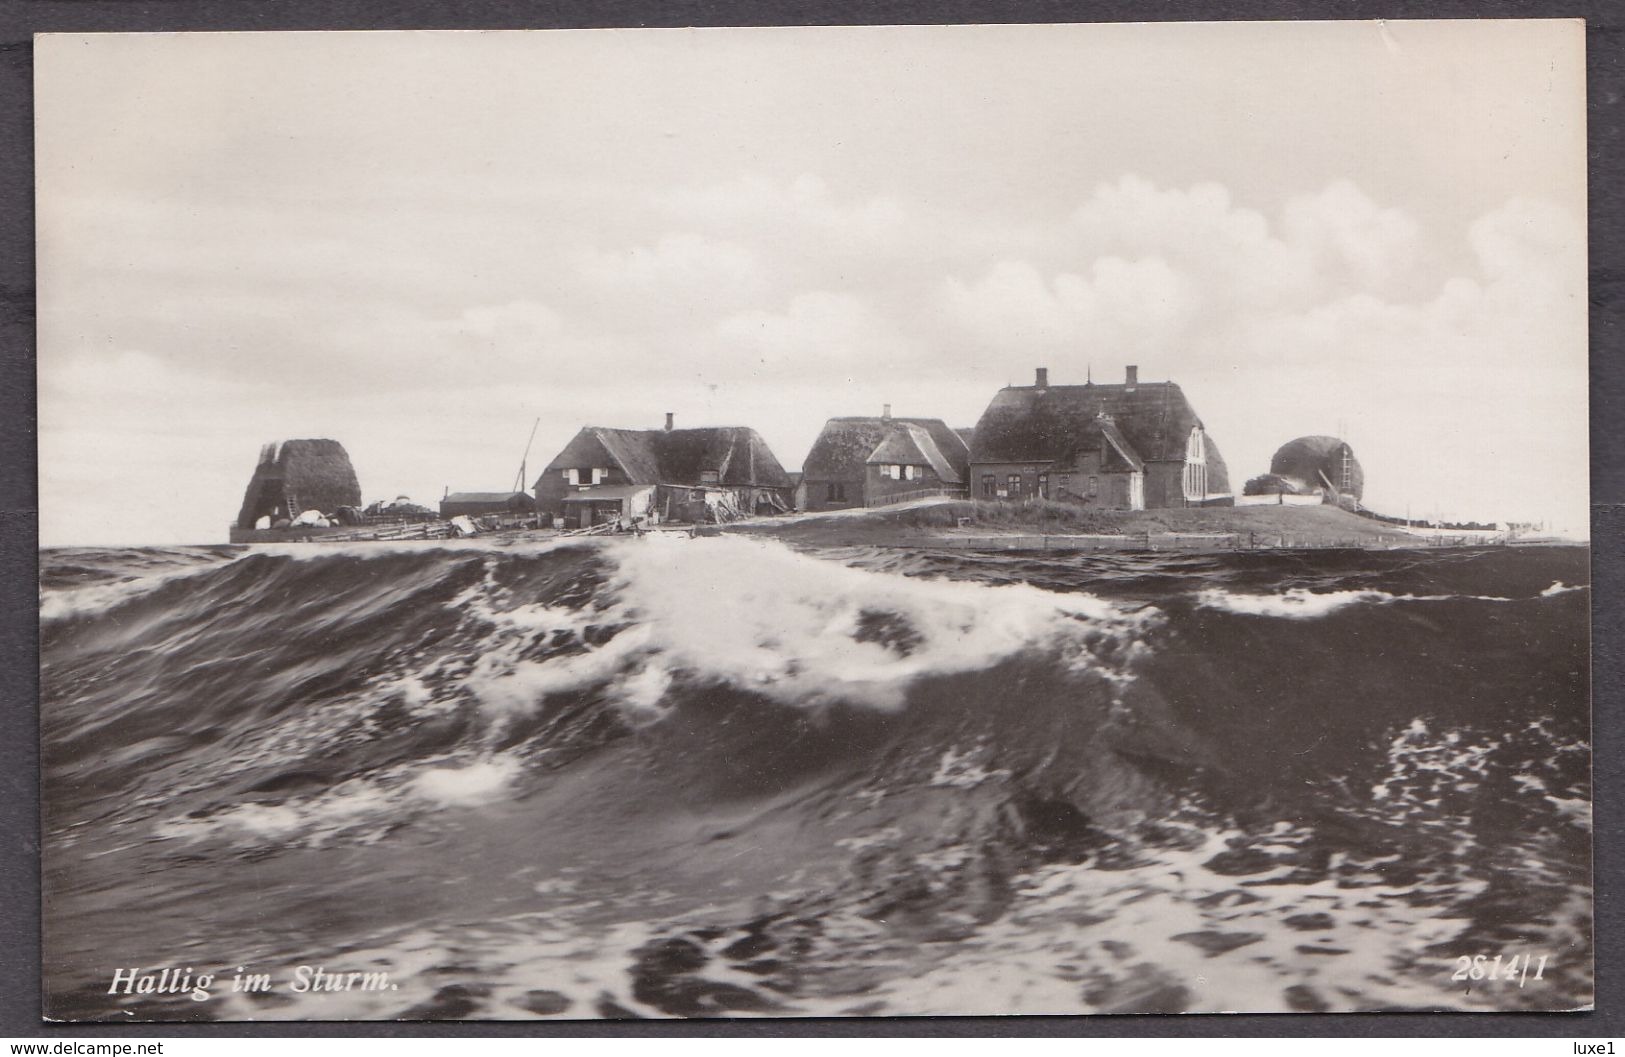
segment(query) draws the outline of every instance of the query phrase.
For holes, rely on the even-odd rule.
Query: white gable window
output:
[[[1184,497],[1189,501],[1201,501],[1207,494],[1207,476],[1205,436],[1200,426],[1192,427],[1187,443],[1187,449],[1182,481]]]

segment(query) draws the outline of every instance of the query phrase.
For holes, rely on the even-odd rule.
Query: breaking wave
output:
[[[1590,1002],[1587,557],[1582,549],[1300,555],[976,556],[852,550],[805,553],[768,541],[722,536],[500,546],[482,543],[44,552],[41,605],[49,1013],[67,1019],[796,1015],[1391,1008],[1576,1008]],[[114,967],[290,970],[315,965],[389,975],[393,990],[219,992],[209,1000],[107,992]],[[1543,977],[1522,987],[1464,989],[1450,978],[1456,957],[1521,951],[1549,956]]]

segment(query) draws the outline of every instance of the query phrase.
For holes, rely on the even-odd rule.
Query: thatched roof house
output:
[[[920,491],[932,488],[963,488],[969,469],[969,450],[960,433],[938,419],[892,417],[889,404],[881,416],[854,416],[829,418],[803,464],[803,508],[811,510],[836,509],[871,502],[882,492]],[[913,487],[895,487],[881,482],[900,482]]]
[[[329,516],[343,506],[360,507],[361,489],[348,455],[340,442],[328,439],[296,439],[264,444],[237,518],[237,528],[252,529],[260,518],[269,517],[273,523],[282,518],[292,519],[305,510],[316,509]]]
[[[975,428],[971,458],[980,496],[990,487],[989,497],[1050,496],[1056,491],[1051,478],[1124,474],[1133,479],[1125,482],[1124,504],[1132,508],[1196,505],[1230,498],[1228,471],[1218,448],[1180,387],[1172,382],[1139,382],[1137,368],[1129,365],[1122,384],[1049,385],[1047,369],[1038,368],[1033,386],[1008,386],[995,395]],[[1077,490],[1073,495],[1108,495]]]
[[[748,427],[675,428],[669,413],[665,429],[643,430],[586,426],[556,455],[534,484],[538,508],[555,516],[563,516],[566,501],[579,504],[592,501],[601,491],[605,506],[618,503],[622,516],[648,513],[643,507],[658,502],[663,509],[671,506],[671,495],[657,496],[651,489],[688,490],[707,488],[733,491],[739,510],[789,509],[792,481],[759,433]]]
[[[1363,469],[1347,443],[1337,437],[1318,435],[1295,438],[1278,449],[1271,461],[1269,475],[1293,483],[1297,495],[1321,492],[1332,498],[1347,497],[1357,502],[1363,497],[1364,474]]]

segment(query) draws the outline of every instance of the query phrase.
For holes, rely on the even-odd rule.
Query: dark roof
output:
[[[1203,424],[1177,383],[1157,383],[1006,387],[995,395],[975,428],[971,458],[978,463],[1062,461],[1099,444],[1100,434],[1090,429],[1102,413],[1110,416],[1119,434],[1143,462],[1184,461],[1190,430]],[[1209,491],[1216,493],[1229,492],[1227,470],[1212,436],[1206,438]]]
[[[803,471],[805,477],[813,479],[850,479],[863,477],[868,458],[898,425],[916,427],[923,432],[952,473],[951,477],[937,471],[944,481],[958,483],[967,478],[970,458],[969,450],[957,432],[938,419],[875,417],[836,417],[828,420],[804,462]]]
[[[442,499],[441,503],[506,503],[517,497],[529,499],[528,493],[520,492],[460,492],[449,494]]]
[[[1100,417],[1095,420],[1091,428],[1099,433],[1104,441],[1106,458],[1103,465],[1110,469],[1119,467],[1135,471],[1143,471],[1145,463],[1111,418]]]
[[[316,509],[327,514],[335,513],[341,506],[361,506],[361,492],[358,480],[346,451],[339,442],[329,439],[295,439],[262,445],[256,467],[246,490],[238,518],[239,528],[252,528],[258,518],[271,513],[287,500],[297,508],[290,512],[295,515],[307,509]]]
[[[615,461],[634,484],[700,485],[704,471],[716,471],[723,486],[785,488],[792,487],[787,474],[760,435],[749,427],[713,427],[666,430],[635,430],[585,426],[544,472],[588,465],[574,461],[574,451],[582,447],[584,441],[594,441]]]
[[[1296,438],[1279,448],[1271,460],[1270,474],[1293,479],[1312,490],[1326,487],[1328,483],[1337,491],[1360,499],[1363,495],[1363,469],[1347,443],[1336,437],[1317,435]],[[1347,488],[1343,487],[1344,454],[1348,459],[1349,482]]]
[[[942,454],[934,441],[924,428],[910,423],[895,423],[865,461],[869,464],[929,465],[940,480],[946,483],[962,483],[961,476]]]

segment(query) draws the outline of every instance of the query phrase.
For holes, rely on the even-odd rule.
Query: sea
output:
[[[811,546],[726,534],[720,537],[42,550],[40,600],[45,1014],[63,1021],[536,1019],[1427,1010],[1574,1010],[1593,1003],[1589,673],[1590,549],[1580,546],[1201,554],[1021,554]]]

